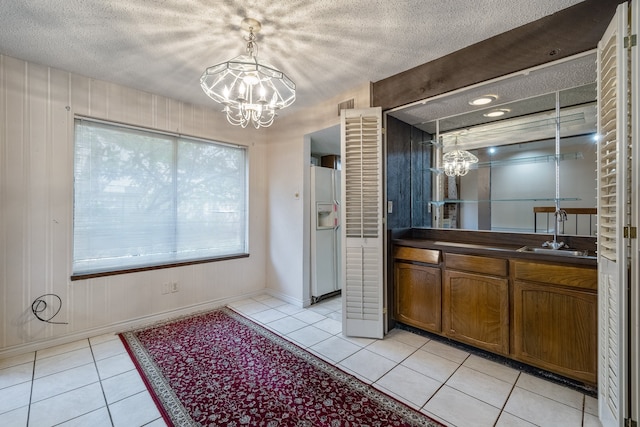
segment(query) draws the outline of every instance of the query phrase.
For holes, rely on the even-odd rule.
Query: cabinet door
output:
[[[441,331],[441,273],[439,268],[396,262],[394,270],[395,276],[395,314],[396,320],[419,328],[438,333]]]
[[[515,280],[514,285],[514,326],[514,356],[521,361],[576,379],[592,384],[596,384],[597,356],[597,293]]]
[[[473,345],[493,352],[507,355],[509,351],[509,308],[508,279],[477,274],[446,270],[443,288],[443,332],[453,339]]]

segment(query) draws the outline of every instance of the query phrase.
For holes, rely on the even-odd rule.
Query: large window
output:
[[[247,148],[83,119],[75,119],[74,224],[73,271],[74,276],[243,255],[247,254]]]

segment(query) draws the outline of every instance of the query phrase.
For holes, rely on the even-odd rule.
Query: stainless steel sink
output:
[[[556,249],[553,249],[541,247],[533,247],[525,246],[517,250],[517,252],[523,252],[538,253],[547,255],[567,257],[588,257],[589,255],[587,250]]]

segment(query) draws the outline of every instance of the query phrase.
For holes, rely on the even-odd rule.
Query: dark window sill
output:
[[[100,271],[77,274],[73,274],[70,278],[71,281],[83,280],[87,279],[139,272],[170,268],[187,266],[192,265],[236,259],[249,257],[249,254],[240,254],[236,255],[227,256],[203,259],[179,262],[157,265],[144,266],[113,270]]]

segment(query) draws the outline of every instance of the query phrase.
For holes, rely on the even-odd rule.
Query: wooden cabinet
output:
[[[408,247],[396,246],[394,250],[394,316],[397,321],[485,350],[592,385],[597,385],[597,267],[567,263],[505,257],[484,256]]]
[[[396,248],[394,270],[395,294],[395,320],[429,331],[439,333],[441,329],[441,271],[438,265],[440,257],[439,251],[435,251],[411,248]],[[422,263],[435,264],[434,266],[423,265]]]
[[[442,317],[443,321],[443,333],[450,338],[490,351],[505,355],[509,355],[509,281],[507,275],[507,260],[446,253],[445,258],[445,267],[443,289]]]
[[[558,373],[565,376],[593,384],[597,383],[597,269],[591,268],[575,267],[526,261],[512,261],[513,277],[513,356],[520,361]]]

